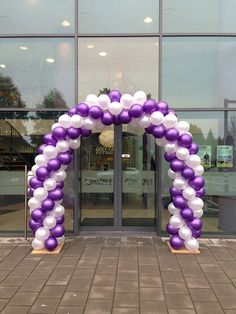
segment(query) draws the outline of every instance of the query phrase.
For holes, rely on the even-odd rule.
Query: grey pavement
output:
[[[115,236],[85,236],[67,240],[60,254],[56,255],[31,255],[31,244],[0,241],[0,311],[5,314],[38,313],[77,314],[81,313],[88,314],[189,314],[197,313],[201,314],[236,313],[236,240],[216,240],[202,239],[200,247],[201,254],[197,255],[172,254],[166,244],[160,238],[148,235],[140,236]]]

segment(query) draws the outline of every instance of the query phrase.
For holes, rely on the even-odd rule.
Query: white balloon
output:
[[[28,171],[27,178],[27,180],[28,184],[30,180],[33,176],[33,172],[32,171]]]
[[[42,227],[41,227],[37,229],[35,233],[35,238],[40,241],[44,241],[50,236],[50,232],[48,228]]]
[[[162,124],[163,120],[164,120],[164,116],[161,112],[157,111],[153,112],[150,116],[150,119],[151,123],[155,125],[159,125]]]
[[[54,128],[62,126],[57,122],[53,124],[51,128],[53,132]]]
[[[143,103],[147,100],[147,96],[143,91],[139,91],[135,93],[133,97],[133,103],[135,104],[139,104],[143,105]]]
[[[187,226],[183,226],[179,229],[178,233],[180,237],[184,240],[188,240],[191,239],[192,235],[192,231]]]
[[[49,178],[45,180],[43,184],[45,189],[49,191],[50,191],[55,189],[57,184],[56,180],[52,178]]]
[[[184,189],[187,185],[187,181],[181,177],[176,177],[173,182],[173,186],[177,189],[180,190]]]
[[[172,128],[176,126],[178,121],[177,117],[173,114],[168,114],[164,117],[163,121],[163,125],[167,128]]]
[[[177,175],[178,174],[171,169],[168,169],[168,174],[169,178],[174,179],[176,178]]]
[[[202,208],[201,209],[193,210],[194,214],[194,217],[201,218],[202,217],[204,212]]]
[[[48,216],[46,216],[43,221],[43,226],[46,228],[51,229],[55,227],[57,222],[54,216],[50,215]]]
[[[100,120],[97,120],[95,126],[96,129],[100,131],[104,130],[106,127]]]
[[[116,101],[110,103],[108,108],[111,113],[115,115],[117,115],[121,112],[123,108],[121,103]]]
[[[38,250],[43,249],[45,245],[44,246],[44,241],[41,241],[35,238],[34,238],[32,242],[32,245],[33,249]]]
[[[189,156],[189,150],[187,148],[183,147],[178,147],[176,151],[176,157],[181,160],[186,160]]]
[[[81,127],[83,123],[83,119],[80,115],[76,114],[72,116],[71,119],[71,123],[72,127],[76,128],[80,128]]]
[[[155,139],[155,143],[159,146],[161,147],[164,146],[164,145],[166,142],[164,138],[159,138],[161,139],[156,138],[158,139]]]
[[[179,121],[177,124],[176,128],[177,128],[180,134],[182,134],[188,132],[190,128],[190,124],[188,122],[184,121]]]
[[[56,148],[57,152],[65,152],[69,149],[69,145],[68,141],[64,140],[59,140],[56,145]]]
[[[97,105],[98,103],[98,98],[97,96],[93,94],[89,94],[86,98],[85,102],[90,106]]]
[[[33,194],[34,198],[38,200],[38,201],[42,201],[46,199],[48,197],[48,193],[46,189],[43,187],[40,187],[36,188]]]
[[[189,155],[188,159],[187,157],[185,164],[186,162],[186,165],[192,168],[195,168],[199,166],[201,162],[201,160],[199,156],[195,154],[191,154],[193,155]]]
[[[51,159],[56,158],[56,157],[58,153],[57,149],[55,149],[57,148],[51,145],[49,145],[45,147],[43,151],[43,154],[46,158]]]
[[[179,215],[173,215],[170,219],[170,224],[175,228],[180,228],[182,225],[183,227],[184,221]]]
[[[71,127],[72,123],[71,125],[71,117],[69,115],[65,114],[64,114],[60,116],[58,120],[59,124],[65,128],[67,128]]]
[[[64,215],[65,211],[65,208],[61,205],[56,205],[52,211],[51,210],[52,215],[56,216],[54,217],[59,217],[63,215]]]
[[[63,199],[62,199],[58,201],[55,201],[55,205],[60,205],[63,201]]]
[[[47,164],[48,159],[42,154],[38,155],[35,157],[35,164],[39,166],[46,166]]]
[[[80,138],[76,139],[73,140],[71,138],[69,141],[69,147],[73,149],[76,149],[80,147],[81,143]]]
[[[175,153],[178,147],[179,146],[175,143],[177,142],[170,142],[172,143],[167,142],[164,146],[165,153],[166,152],[171,153]]]
[[[196,198],[192,199],[194,200],[188,201],[188,205],[191,209],[196,210],[202,209],[204,205],[204,204],[201,198],[197,197]]]
[[[170,214],[175,215],[177,214],[178,216],[180,212],[180,209],[176,208],[173,203],[170,203],[168,206],[168,210]]]
[[[129,94],[123,94],[121,97],[120,102],[122,106],[122,108],[127,109],[128,109],[132,106],[133,102],[133,96]]]
[[[63,170],[59,170],[57,171],[52,174],[52,178],[53,178],[57,181],[64,181],[66,177],[66,172]]]
[[[66,165],[61,165],[61,168],[60,169],[66,170],[68,166]]]
[[[140,118],[139,122],[139,126],[143,128],[145,128],[149,126],[150,124],[150,117],[146,115],[144,115]]]
[[[111,101],[108,95],[104,94],[103,94],[99,96],[98,99],[98,106],[102,109],[104,110],[107,109]]]
[[[199,248],[199,244],[197,240],[198,239],[196,239],[192,237],[192,238],[189,239],[184,242],[186,249],[187,249],[192,252],[194,252],[198,250]]]
[[[183,191],[183,197],[188,200],[193,200],[196,196],[196,192],[192,187],[188,186],[184,188]]]
[[[87,117],[83,119],[83,123],[85,127],[86,128],[90,130],[92,130],[95,126],[95,121],[92,119],[88,117]]]
[[[28,204],[28,205],[31,210],[38,208],[42,207],[41,206],[41,202],[35,198],[33,197],[29,199]]]
[[[34,165],[31,169],[32,172],[35,177],[36,173],[36,172],[39,167],[38,165]]]
[[[56,238],[59,245],[64,243],[65,241],[65,237],[63,234],[63,236]]]
[[[200,176],[204,173],[204,169],[202,165],[200,165],[194,168],[195,175]]]

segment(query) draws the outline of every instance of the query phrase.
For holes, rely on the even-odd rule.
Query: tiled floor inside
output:
[[[154,236],[85,236],[67,240],[66,244],[59,255],[32,255],[30,244],[11,241],[0,241],[0,307],[1,313],[8,314],[34,313],[87,314],[152,314],[156,313],[185,314],[201,313],[200,314],[236,313],[236,240],[201,240],[200,255],[173,255],[167,246],[161,239]]]

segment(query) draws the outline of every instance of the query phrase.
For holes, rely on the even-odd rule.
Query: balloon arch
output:
[[[64,242],[64,215],[65,209],[61,204],[63,200],[63,189],[67,166],[71,163],[73,150],[80,147],[80,137],[86,137],[90,136],[94,128],[101,130],[106,126],[113,124],[131,124],[135,127],[145,128],[146,133],[154,135],[156,145],[164,147],[164,157],[171,164],[167,175],[172,179],[173,183],[170,189],[171,202],[168,207],[171,216],[166,228],[170,236],[170,245],[175,249],[185,248],[190,251],[196,251],[199,246],[197,238],[201,235],[202,222],[200,218],[203,214],[204,179],[202,177],[204,170],[200,163],[200,158],[197,154],[198,150],[198,145],[192,142],[192,136],[189,132],[190,124],[185,121],[178,121],[175,112],[170,110],[166,102],[157,102],[152,99],[147,100],[146,94],[140,90],[133,95],[127,94],[121,95],[120,91],[114,90],[107,95],[105,94],[98,96],[90,94],[83,103],[69,109],[67,113],[60,116],[57,123],[52,124],[52,132],[44,136],[44,144],[38,148],[39,155],[35,157],[35,163],[29,174],[29,193],[31,197],[28,202],[31,216],[29,225],[34,235],[32,243],[33,248],[37,250],[45,248],[51,252]]]

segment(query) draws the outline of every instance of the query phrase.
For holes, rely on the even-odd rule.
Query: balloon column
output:
[[[32,243],[33,248],[37,250],[44,248],[48,250],[53,250],[65,241],[63,224],[65,208],[61,205],[63,198],[63,189],[67,166],[71,163],[73,150],[80,146],[80,138],[90,136],[93,128],[102,131],[105,126],[131,123],[135,127],[143,128],[148,133],[154,135],[157,146],[163,146],[165,151],[164,157],[171,164],[168,173],[174,184],[170,187],[171,202],[168,207],[171,217],[166,229],[171,236],[170,243],[173,248],[180,249],[184,247],[191,251],[197,250],[199,246],[197,239],[201,234],[202,223],[200,218],[203,214],[204,180],[201,176],[204,170],[200,163],[200,159],[198,155],[198,145],[193,142],[192,136],[189,132],[189,123],[185,121],[178,121],[176,114],[170,110],[166,102],[157,102],[152,99],[147,100],[146,94],[140,90],[133,95],[127,94],[121,95],[120,91],[114,90],[108,95],[104,94],[99,96],[93,95],[88,95],[85,101],[70,109],[67,113],[60,116],[57,123],[52,124],[52,132],[44,136],[44,144],[38,148],[39,155],[35,159],[35,164],[31,170],[29,180],[29,193],[31,197],[28,202],[31,216],[29,224],[35,237]]]

